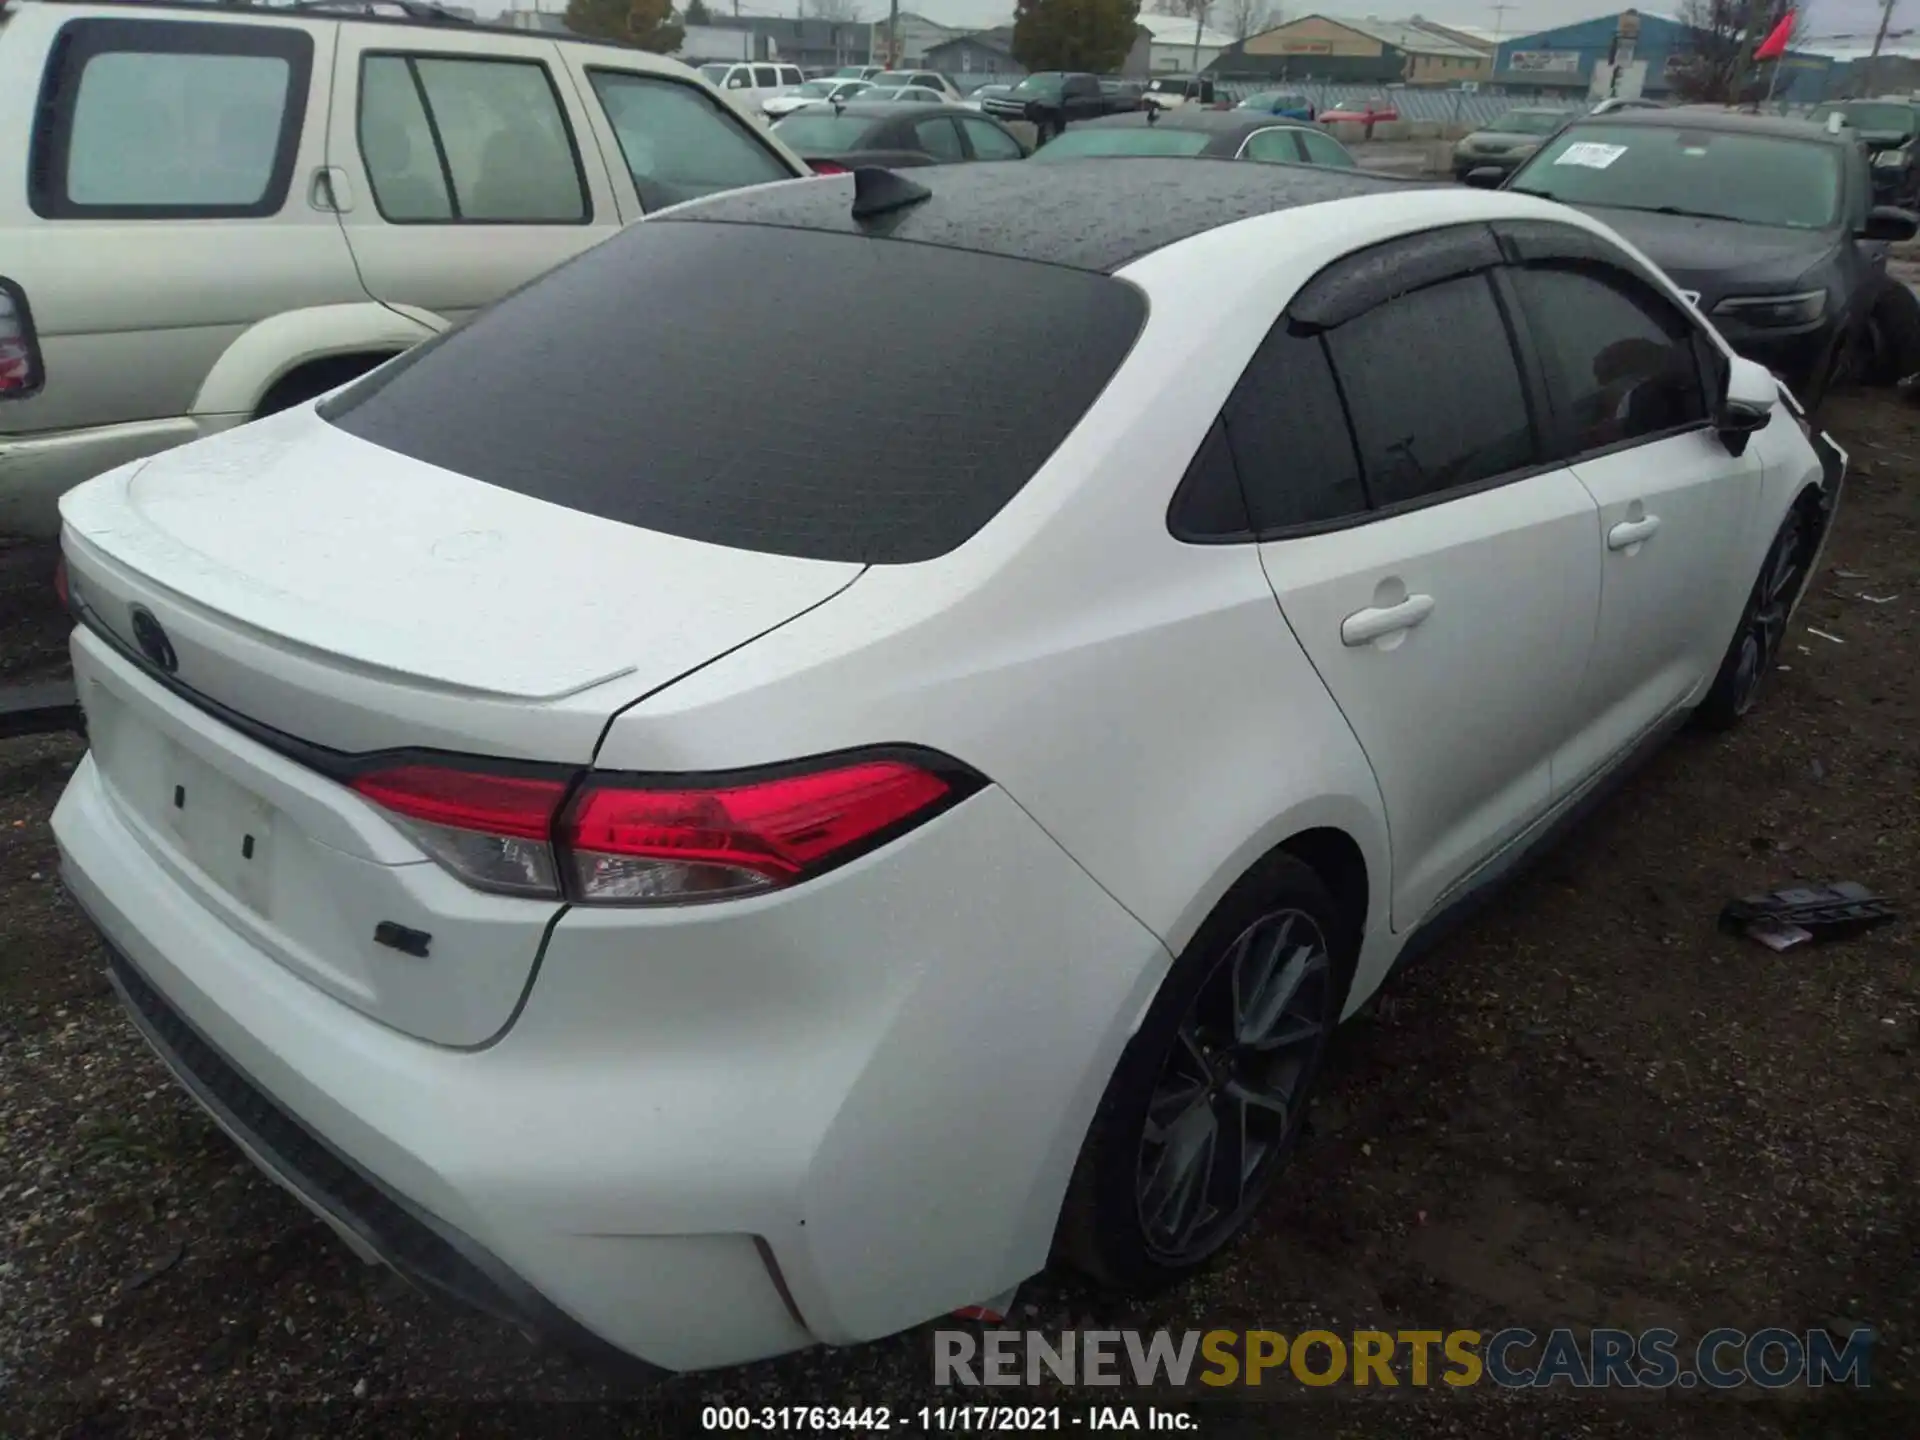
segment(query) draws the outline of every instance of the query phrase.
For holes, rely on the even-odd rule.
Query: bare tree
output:
[[[843,23],[860,19],[860,0],[806,0],[806,13],[816,19]]]
[[[1778,20],[1774,0],[1682,0],[1678,15],[1689,31],[1685,52],[1674,57],[1670,80],[1676,97],[1689,102],[1738,103],[1750,97],[1761,82],[1750,61],[1752,50]]]
[[[1277,7],[1269,0],[1222,0],[1218,13],[1219,27],[1241,42],[1270,28],[1279,23]]]

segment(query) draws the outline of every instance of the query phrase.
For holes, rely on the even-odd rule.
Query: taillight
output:
[[[38,390],[42,382],[41,363],[30,314],[24,295],[13,282],[0,277],[0,399],[24,397]]]
[[[816,175],[841,175],[851,173],[849,167],[840,164],[829,160],[814,160],[807,162],[809,166]]]
[[[580,899],[628,903],[667,903],[742,895],[792,884],[869,848],[953,798],[953,785],[934,771],[900,760],[882,759],[723,787],[637,787],[589,779],[561,821],[559,837],[567,858],[569,887]]]
[[[554,819],[569,785],[563,778],[531,778],[413,763],[365,772],[349,778],[350,787],[390,813],[431,857],[473,888],[501,893],[558,898],[558,870],[551,841]]]
[[[53,576],[53,587],[57,600],[63,611],[71,611],[70,592],[67,564],[63,555],[57,559]]]
[[[507,775],[413,762],[363,772],[348,779],[352,788],[390,813],[431,857],[470,886],[487,891],[597,903],[666,905],[743,896],[797,884],[885,843],[965,798],[983,783],[973,772],[928,751],[889,751],[824,759],[811,768],[781,767],[780,773],[703,784],[589,773],[575,790],[572,777]]]

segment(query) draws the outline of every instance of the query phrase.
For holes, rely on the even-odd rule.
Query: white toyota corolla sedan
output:
[[[1058,1256],[1115,1285],[1147,1287],[1199,1266],[1243,1228],[1289,1157],[1333,1026],[1677,723],[1733,724],[1754,701],[1833,516],[1845,462],[1762,368],[1737,357],[1651,265],[1589,217],[1521,195],[1413,186],[1351,172],[1176,159],[815,178],[711,197],[638,226],[327,399],[100,476],[62,502],[75,668],[92,744],[54,815],[68,885],[107,939],[113,977],[141,1034],[251,1157],[364,1255],[529,1329],[681,1370],[872,1338],[1001,1294]],[[796,364],[828,330],[868,335],[857,358]]]

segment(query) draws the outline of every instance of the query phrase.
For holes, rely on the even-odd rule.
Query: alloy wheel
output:
[[[1172,1264],[1198,1259],[1230,1235],[1298,1133],[1308,1085],[1337,1018],[1333,963],[1322,927],[1305,911],[1284,908],[1257,919],[1228,947],[1193,999],[1151,1094],[1137,1163],[1135,1191],[1139,1220],[1150,1250]]]
[[[1770,552],[1756,594],[1754,607],[1743,635],[1735,689],[1735,712],[1743,716],[1752,708],[1784,641],[1789,614],[1799,587],[1800,579],[1803,522],[1797,511],[1790,514]]]

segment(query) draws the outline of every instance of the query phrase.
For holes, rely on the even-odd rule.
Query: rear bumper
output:
[[[122,953],[108,943],[109,979],[137,1030],[174,1076],[259,1167],[334,1229],[363,1258],[386,1264],[423,1291],[460,1302],[589,1361],[630,1371],[663,1373],[608,1344],[558,1308],[477,1242],[388,1189],[285,1112],[172,1007]]]
[[[243,938],[155,858],[87,756],[54,813],[67,885],[119,955],[115,974],[140,1031],[251,1157],[352,1243],[428,1287],[577,1349],[610,1348],[668,1370],[695,1370],[884,1335],[1009,1289],[1044,1266],[1073,1161],[1114,1064],[1170,961],[1156,939],[1085,874],[1005,793],[991,787],[899,841],[790,893],[672,913],[576,908],[557,918],[519,1018],[491,1045],[464,1051],[415,1040],[328,996]]]

